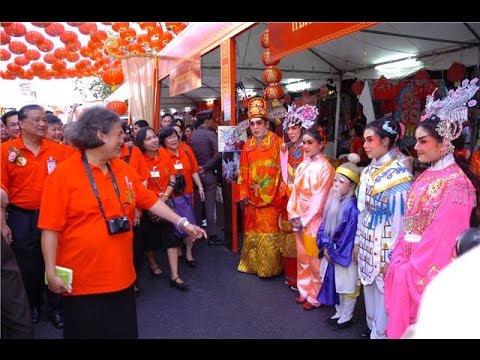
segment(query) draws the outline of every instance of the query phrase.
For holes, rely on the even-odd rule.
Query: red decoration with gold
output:
[[[260,42],[261,46],[266,49],[268,48],[270,43],[269,35],[269,31],[268,29],[264,31],[265,32],[261,35]]]
[[[128,108],[127,107],[126,103],[122,101],[113,101],[108,103],[107,102],[106,108],[116,113],[120,116],[125,114],[126,113]]]
[[[103,81],[107,84],[113,87],[112,88],[112,89],[116,88],[116,87],[124,82],[124,75],[122,70],[121,67],[115,67],[117,68],[107,70],[103,72],[102,77]]]
[[[279,99],[283,97],[283,90],[282,86],[277,83],[272,83],[264,90],[264,94],[266,99],[270,100],[274,100]]]
[[[268,66],[266,70],[264,70],[263,74],[263,78],[265,82],[269,83],[277,83],[281,81],[282,77],[282,72],[277,68],[273,66]]]
[[[396,99],[399,93],[400,89],[399,85],[394,83],[382,75],[378,80],[374,81],[373,91],[374,99],[377,100],[392,100]]]
[[[274,66],[279,64],[280,62],[280,60],[272,61],[270,55],[270,50],[268,49],[266,49],[262,55],[262,61],[265,66]]]

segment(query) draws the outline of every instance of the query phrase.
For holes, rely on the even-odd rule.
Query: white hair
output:
[[[351,188],[347,194],[343,197],[341,197],[336,188],[332,187],[330,190],[325,207],[324,215],[325,235],[332,237],[335,233],[342,220],[343,214],[346,206],[353,195],[353,188]]]

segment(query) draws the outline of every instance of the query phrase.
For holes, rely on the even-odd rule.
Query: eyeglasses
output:
[[[259,126],[263,125],[264,124],[264,120],[258,120],[256,121],[251,121],[249,122],[249,126],[253,126],[252,127],[256,125]]]

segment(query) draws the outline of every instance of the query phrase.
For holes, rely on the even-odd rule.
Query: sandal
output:
[[[149,270],[152,276],[158,277],[162,277],[163,276],[163,272],[158,265],[157,265],[153,267],[149,266]]]
[[[182,290],[188,290],[188,285],[183,282],[177,282],[177,280],[183,280],[179,277],[170,280],[170,286]]]

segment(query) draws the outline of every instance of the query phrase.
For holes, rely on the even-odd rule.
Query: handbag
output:
[[[182,174],[176,173],[178,174],[174,174],[175,178],[175,184],[173,192],[175,195],[179,195],[183,193],[185,189],[186,185],[186,181],[184,175]]]
[[[154,223],[159,223],[168,222],[165,219],[156,215],[150,211],[147,210],[146,213],[149,220]],[[172,199],[167,199],[165,202],[165,203],[172,211],[176,212],[175,204],[174,203]]]
[[[146,213],[147,216],[151,223],[160,223],[167,222],[167,220],[147,210]],[[176,210],[174,202],[172,199],[168,198],[165,202],[166,205],[174,212],[176,212]],[[159,189],[163,192],[162,188],[161,187],[156,178],[152,177]]]

